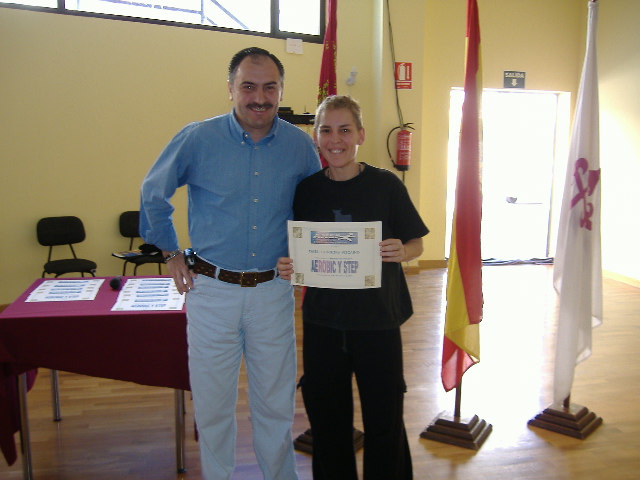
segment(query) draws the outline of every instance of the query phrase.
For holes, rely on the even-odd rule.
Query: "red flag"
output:
[[[482,318],[482,267],[480,237],[482,196],[480,175],[481,135],[480,103],[482,94],[480,40],[477,0],[467,0],[466,62],[464,86],[465,96],[463,104],[460,138],[459,159],[450,251],[448,263],[447,302],[441,376],[444,388],[448,391],[458,386],[465,371],[479,361],[479,324]]]
[[[337,45],[337,17],[336,13],[337,9],[337,0],[327,0],[327,20],[323,48],[323,52],[319,80],[318,105],[328,96],[337,94],[336,71]]]
[[[318,96],[318,105],[328,96],[337,94],[336,69],[337,47],[337,17],[336,13],[337,9],[337,0],[327,0],[327,21],[326,25],[319,81]],[[323,168],[329,165],[320,153],[320,160]]]

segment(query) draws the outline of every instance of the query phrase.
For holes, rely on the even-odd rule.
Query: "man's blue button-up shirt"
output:
[[[225,269],[241,271],[274,269],[278,257],[287,256],[287,220],[292,218],[292,204],[296,186],[304,178],[318,171],[320,167],[317,150],[310,136],[298,128],[276,117],[269,133],[255,144],[248,133],[243,130],[232,113],[187,125],[167,145],[143,181],[141,192],[140,232],[144,241],[166,251],[179,249],[177,236],[172,220],[173,207],[169,201],[179,187],[186,185],[188,189],[189,234],[192,246],[201,257]]]

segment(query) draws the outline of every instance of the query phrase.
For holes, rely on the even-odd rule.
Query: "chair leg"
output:
[[[177,473],[186,473],[185,462],[185,446],[184,442],[185,434],[185,424],[184,415],[185,409],[184,390],[174,389],[174,409],[175,423],[176,461]]]
[[[27,375],[26,372],[18,375],[18,398],[20,414],[20,435],[21,443],[22,463],[23,479],[29,480],[33,480],[33,473],[31,445],[28,417],[27,392]]]

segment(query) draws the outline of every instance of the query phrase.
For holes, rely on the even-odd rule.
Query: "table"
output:
[[[16,458],[13,436],[15,430],[10,428],[15,411],[7,385],[11,378],[19,375],[19,396],[23,458],[23,475],[26,480],[32,478],[26,399],[27,381],[25,372],[41,367],[98,377],[128,381],[151,386],[175,388],[176,442],[176,459],[178,471],[184,471],[184,390],[190,389],[188,372],[185,307],[180,311],[111,312],[119,292],[109,288],[109,277],[96,277],[105,279],[94,301],[69,301],[25,303],[27,296],[43,282],[51,279],[38,279],[31,286],[0,314],[0,441],[7,463],[12,464]],[[130,277],[122,277],[123,284]]]

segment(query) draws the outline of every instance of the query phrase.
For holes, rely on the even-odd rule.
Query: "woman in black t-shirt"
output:
[[[381,288],[357,289],[306,288],[303,305],[303,352],[304,374],[300,383],[312,434],[314,480],[358,480],[353,442],[353,411],[352,378],[355,374],[361,404],[364,428],[364,480],[407,480],[413,478],[411,460],[403,419],[403,401],[406,388],[403,375],[400,327],[413,313],[410,297],[401,263],[418,257],[423,251],[422,237],[428,233],[402,182],[391,172],[356,161],[358,147],[366,140],[359,104],[348,96],[331,96],[319,106],[315,116],[314,139],[329,166],[298,184],[294,201],[295,220],[322,222],[351,222],[382,221],[382,239],[380,246],[382,261]],[[279,275],[285,279],[290,279],[294,269],[292,258],[280,258],[278,264]]]

